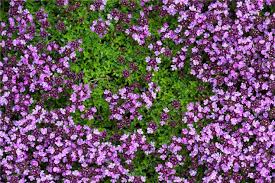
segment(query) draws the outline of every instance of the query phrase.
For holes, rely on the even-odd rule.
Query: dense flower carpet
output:
[[[269,0],[77,0],[1,0],[0,17],[0,183],[93,183],[102,182],[197,183],[243,183],[247,182],[268,183],[274,181],[275,157],[275,105],[275,1]]]

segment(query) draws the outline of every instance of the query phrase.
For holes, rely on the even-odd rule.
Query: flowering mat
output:
[[[209,183],[243,183],[247,182],[268,183],[274,181],[275,157],[275,134],[274,130],[275,118],[275,1],[270,0],[80,0],[1,0],[0,27],[0,183],[85,183],[108,182],[191,183],[202,182]]]

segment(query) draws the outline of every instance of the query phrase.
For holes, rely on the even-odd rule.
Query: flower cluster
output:
[[[165,162],[162,164],[158,164],[155,168],[155,169],[158,174],[159,181],[164,182],[188,182],[187,179],[176,175],[176,172],[175,167],[183,164],[185,157],[181,155],[183,149],[182,146],[181,138],[172,137],[172,141],[169,145],[165,144],[160,147],[157,151],[157,153],[160,158],[160,159]]]
[[[147,65],[146,70],[148,71],[155,70],[153,71],[158,71],[159,69],[158,64],[162,63],[161,62],[161,58],[158,57],[154,58],[146,57],[146,60],[145,58]]]
[[[95,114],[97,111],[96,107],[90,107],[92,108],[88,109],[86,113],[81,115],[81,118],[85,119],[83,118],[85,118],[89,120],[94,119]]]
[[[154,51],[155,56],[160,56],[158,55],[164,54],[166,56],[171,56],[171,50],[169,48],[163,47],[163,43],[160,41],[155,42],[157,43],[151,44],[153,43],[149,44],[148,48],[152,51]]]
[[[147,133],[150,134],[154,133],[157,129],[157,124],[154,122],[150,122],[148,125],[147,129]]]
[[[100,11],[104,10],[105,6],[106,6],[107,0],[95,0],[97,1],[93,2],[94,3],[90,5],[90,10],[95,11],[97,11],[102,10]]]
[[[36,14],[36,18],[40,25],[41,25],[40,32],[40,36],[45,38],[46,36],[47,38],[48,34],[46,30],[50,25],[49,24],[48,19],[47,21],[48,16],[44,9],[40,9]]]
[[[84,107],[83,102],[90,98],[90,95],[91,91],[88,84],[85,85],[81,84],[79,85],[74,85],[72,86],[73,92],[70,97],[70,101],[72,102],[71,109],[70,113],[71,112],[75,112],[76,109],[79,109],[81,112],[85,110],[85,105]]]
[[[107,20],[108,21],[105,21],[101,18],[98,19],[93,21],[93,22],[90,27],[91,31],[94,32],[101,38],[106,34],[107,34],[110,24],[111,23]]]
[[[1,147],[6,147],[0,149],[1,180],[5,182],[26,182],[30,181],[41,182],[54,182],[58,181],[71,182],[100,182],[109,177],[114,182],[120,180],[123,182],[135,181],[140,182],[145,182],[145,177],[132,176],[128,175],[129,170],[122,164],[121,157],[122,155],[126,164],[130,164],[137,151],[140,150],[150,153],[154,150],[154,145],[146,143],[146,138],[143,134],[142,130],[138,130],[138,132],[130,135],[123,135],[120,140],[122,145],[115,146],[108,142],[103,142],[106,136],[106,132],[100,132],[87,126],[75,125],[70,115],[70,111],[63,109],[59,109],[52,111],[47,111],[40,106],[36,106],[32,113],[19,120],[10,121],[11,119],[1,115],[0,142]]]
[[[124,32],[131,37],[136,41],[137,41],[139,45],[144,45],[145,43],[146,38],[150,37],[151,35],[149,28],[148,18],[146,14],[142,11],[140,12],[140,16],[138,20],[137,19],[138,24],[131,25],[132,15],[131,13],[123,13],[120,11],[116,9],[114,9],[108,16],[108,20],[111,21],[115,21],[116,23],[116,27],[118,31],[122,31]],[[123,0],[122,5],[127,6],[129,6],[133,8],[135,5],[130,2],[124,1]]]
[[[61,32],[67,29],[66,28],[66,27],[64,23],[65,22],[59,21],[56,26],[57,29]]]
[[[69,0],[56,0],[56,4],[59,6],[65,6],[69,4]]]
[[[104,93],[105,99],[109,104],[109,107],[111,111],[111,114],[110,119],[113,120],[117,120],[118,122],[118,127],[123,128],[121,127],[129,126],[134,119],[136,118],[140,121],[142,119],[142,115],[139,113],[139,109],[143,106],[144,106],[149,109],[152,105],[153,104],[153,100],[156,99],[156,94],[159,90],[159,88],[153,83],[149,83],[149,90],[145,91],[140,94],[135,92],[136,87],[135,86],[125,87],[119,90],[117,94],[112,94],[112,92],[107,90],[106,89]]]
[[[120,4],[125,7],[130,8],[128,9],[135,10],[133,9],[137,7],[137,3],[132,0],[120,0]]]
[[[138,25],[134,25],[130,27],[131,28],[125,30],[125,33],[130,36],[136,41],[137,41],[139,45],[144,45],[145,43],[145,39],[150,36],[151,36],[149,29],[148,21],[143,12],[141,12],[141,16],[138,21],[139,23]]]
[[[180,52],[178,52],[176,56],[172,58],[172,62],[171,69],[174,70],[179,70],[183,68],[184,67],[184,63],[186,59],[186,55],[187,49],[186,47],[183,47]]]

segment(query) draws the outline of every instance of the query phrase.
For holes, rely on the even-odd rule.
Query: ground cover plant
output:
[[[2,0],[0,16],[0,143],[0,182],[22,183],[27,182],[63,183],[108,182],[165,182],[169,183],[218,182],[223,183],[254,182],[261,183],[273,181],[275,164],[274,154],[275,94],[275,2],[270,0],[101,0]]]

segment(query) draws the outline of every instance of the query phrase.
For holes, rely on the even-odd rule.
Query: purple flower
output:
[[[94,20],[90,27],[91,31],[94,32],[101,38],[105,35],[107,34],[110,23],[109,21],[104,21],[103,19],[99,18],[98,20]]]

